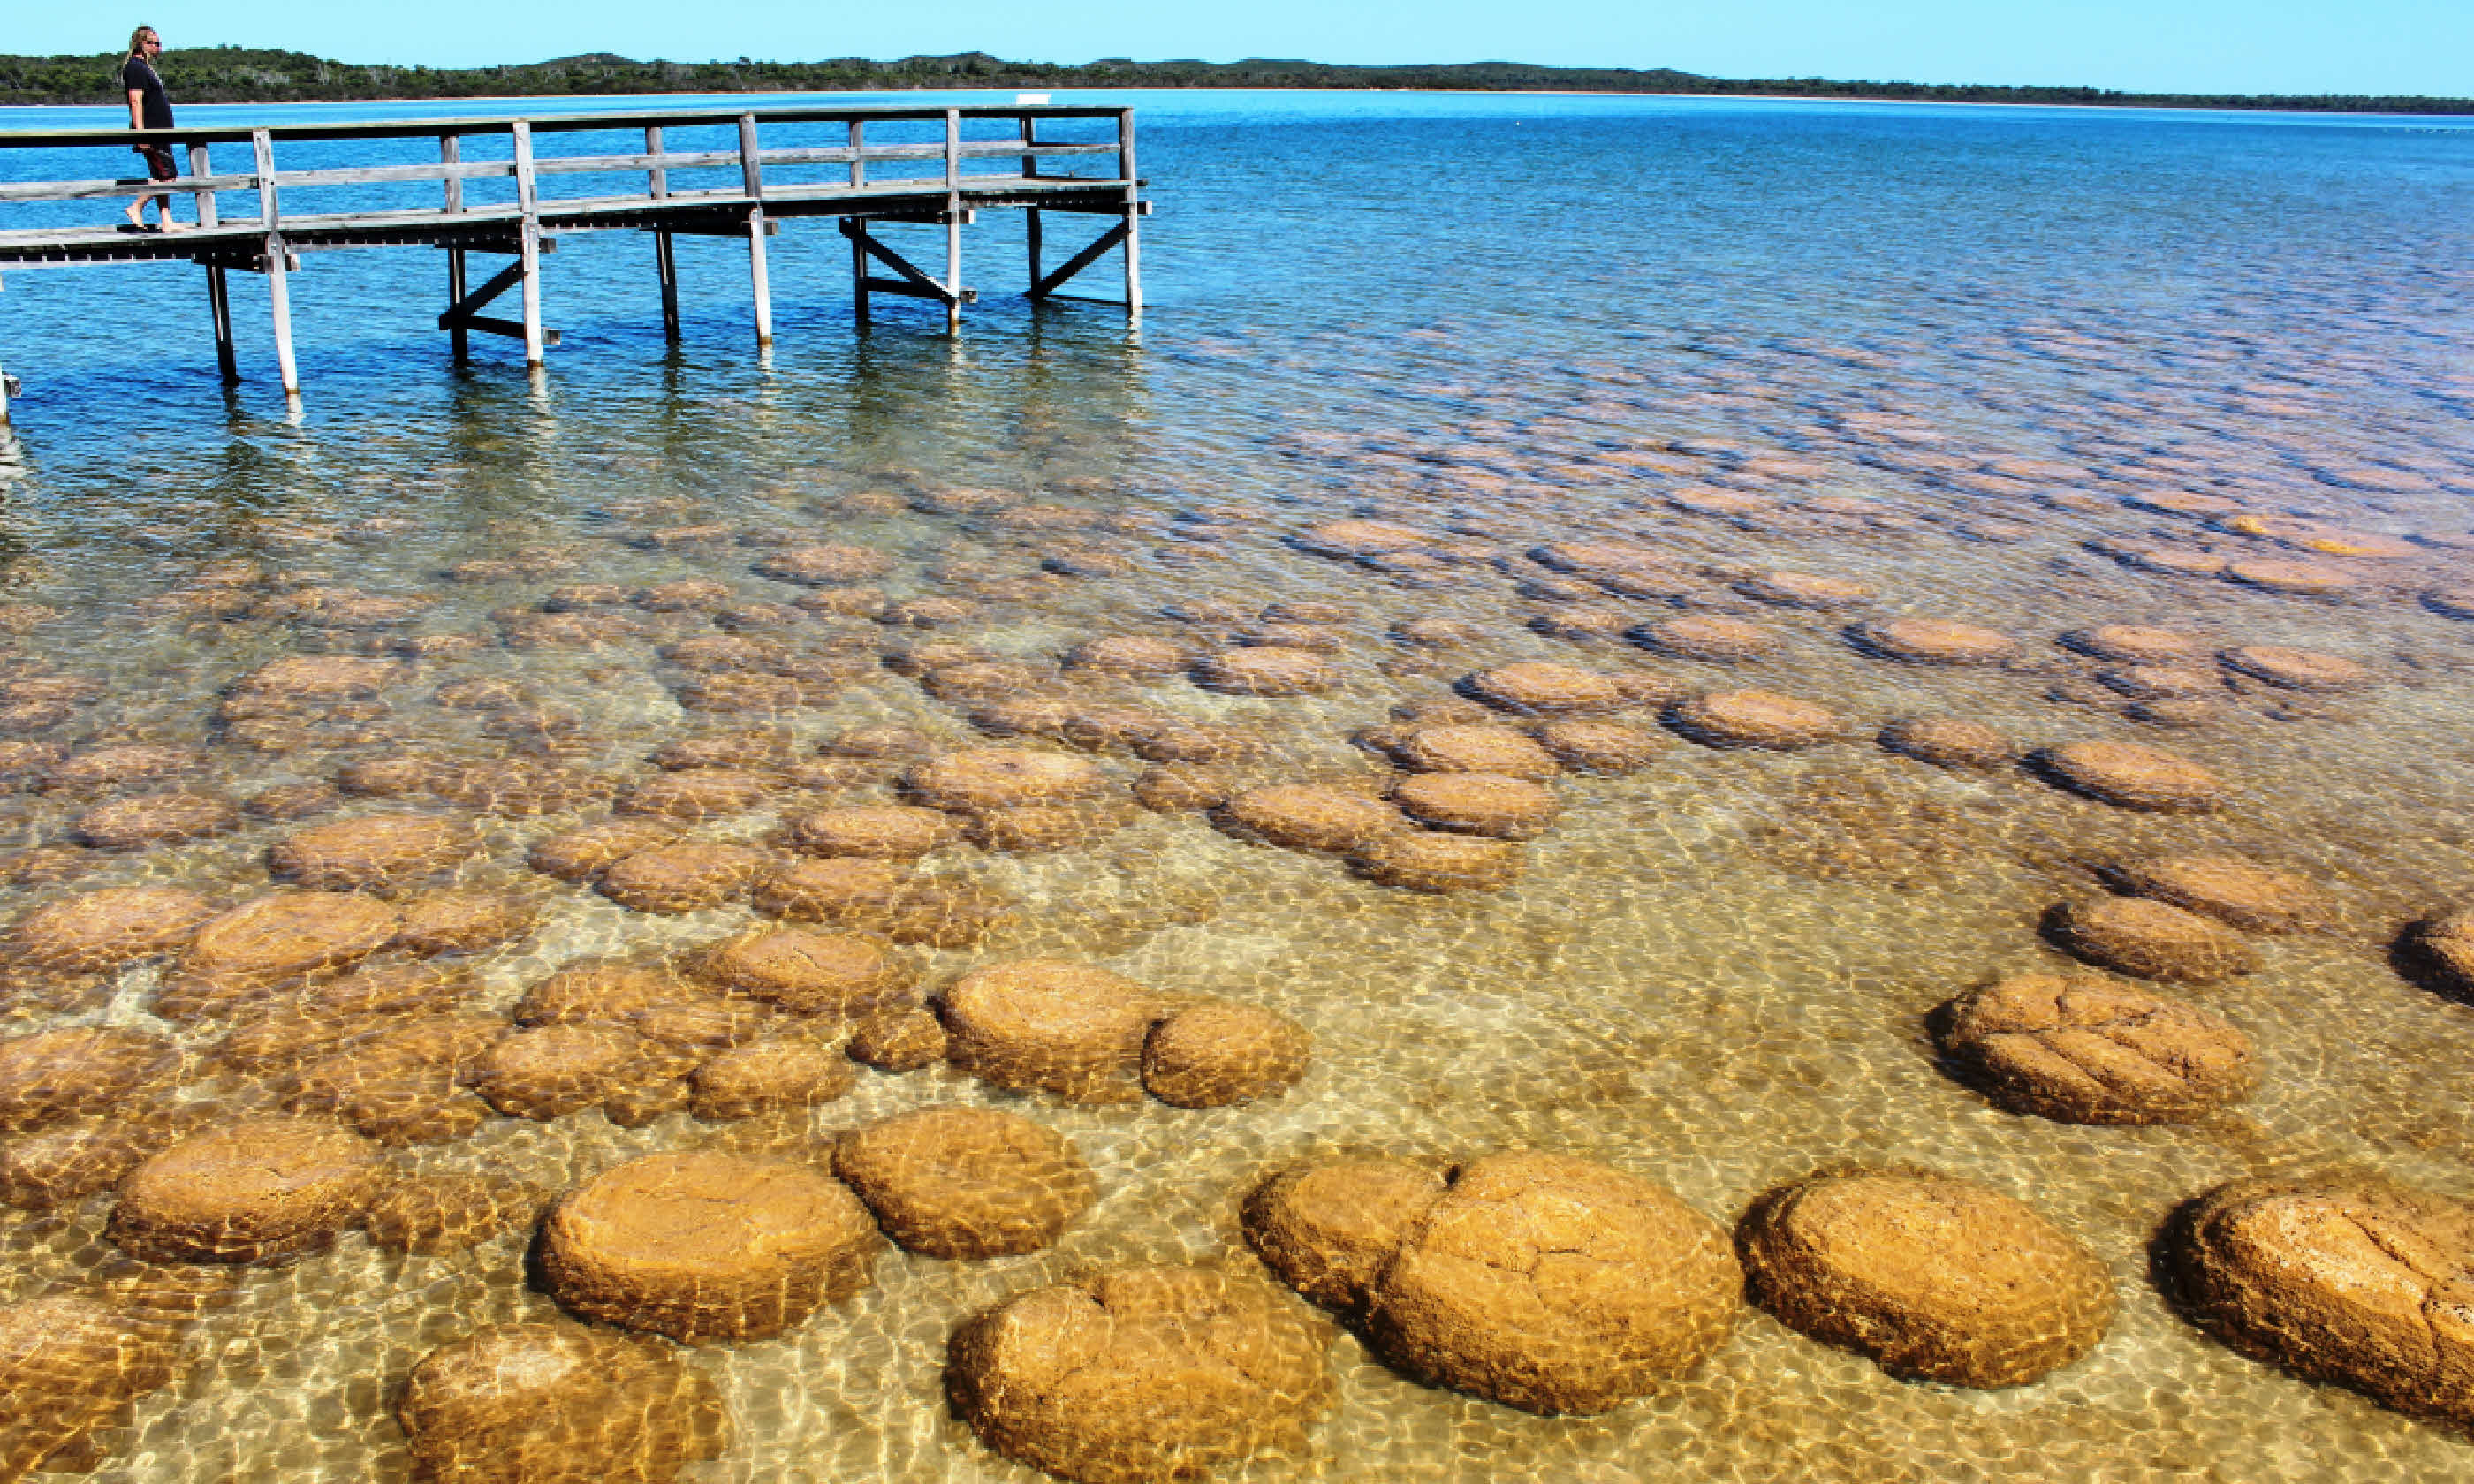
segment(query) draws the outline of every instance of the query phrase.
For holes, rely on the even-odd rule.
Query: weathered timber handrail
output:
[[[1115,143],[1048,144],[1028,147],[1013,141],[973,141],[877,146],[857,150],[847,147],[777,147],[755,152],[760,166],[861,163],[870,161],[1020,158],[1120,153]],[[518,172],[512,160],[279,170],[270,178],[279,189],[369,184],[443,182],[511,178]],[[741,150],[536,157],[531,170],[536,177],[645,171],[740,169],[743,164]],[[162,191],[162,182],[133,178],[70,181],[0,182],[0,204],[156,195]],[[256,190],[262,182],[259,175],[192,175],[180,180],[179,190],[203,197],[221,191]],[[206,146],[193,141],[190,146],[193,165]],[[442,134],[442,145],[462,135]]]
[[[1119,107],[985,106],[880,108],[807,107],[396,120],[383,123],[0,131],[0,166],[27,152],[175,144],[187,150],[189,174],[170,180],[0,180],[0,209],[34,207],[26,226],[0,227],[0,269],[190,260],[206,270],[223,374],[237,380],[226,275],[235,269],[266,275],[284,392],[298,393],[286,278],[308,251],[408,245],[445,250],[449,308],[437,319],[462,357],[472,330],[521,338],[526,363],[538,366],[559,333],[542,323],[541,260],[565,233],[639,230],[653,236],[667,335],[680,333],[675,237],[743,237],[748,248],[758,342],[773,339],[765,241],[788,220],[835,218],[849,240],[855,308],[864,322],[871,292],[942,301],[950,330],[980,292],[962,282],[961,231],[986,208],[1025,210],[1031,299],[1042,299],[1114,249],[1125,260],[1127,308],[1139,312],[1137,222],[1151,210],[1134,171],[1133,109]],[[67,225],[47,204],[170,194],[192,197],[197,226],[177,234],[130,234],[117,223]],[[1043,214],[1116,219],[1053,273],[1041,263]],[[278,168],[279,146],[434,140],[435,161],[392,151],[327,151],[325,157],[385,161]],[[935,275],[869,232],[886,223],[943,228],[944,273]],[[547,136],[640,132],[643,146],[605,153],[540,154]],[[1042,138],[1041,120],[1113,122],[1112,137]],[[366,190],[328,209],[315,192],[437,185],[428,204]],[[831,129],[823,141],[764,145],[765,126]],[[548,177],[627,176],[625,183],[545,193]],[[711,129],[737,148],[677,149],[678,129]],[[469,253],[513,257],[468,293]],[[493,299],[521,290],[521,319],[498,319],[479,312]],[[247,144],[244,167],[216,173],[212,146]],[[218,204],[223,192],[251,192],[253,210],[232,215]],[[964,137],[973,122],[1004,125],[1001,138]],[[1074,157],[1114,156],[1110,165],[1075,169]],[[912,130],[891,143],[869,126]],[[513,182],[473,196],[467,182]],[[301,191],[322,205],[302,210]]]
[[[636,113],[472,116],[377,123],[250,126],[181,126],[170,130],[139,131],[107,127],[65,130],[0,130],[0,149],[105,147],[155,143],[248,143],[262,132],[275,141],[335,140],[434,137],[441,133],[505,134],[521,120],[536,134],[631,130],[655,126],[733,128],[743,113],[752,111],[761,123],[939,122],[951,111],[966,119],[1072,118],[1113,119],[1127,110],[1117,107],[1032,105],[1014,106],[976,105],[951,108],[929,107],[843,108],[775,108],[755,109],[655,111]]]

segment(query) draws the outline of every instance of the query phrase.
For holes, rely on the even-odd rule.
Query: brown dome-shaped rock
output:
[[[1551,662],[1523,661],[1473,673],[1460,682],[1462,690],[1475,699],[1497,709],[1519,715],[1555,716],[1585,714],[1619,709],[1634,700],[1613,678],[1597,672]]]
[[[2109,886],[2122,892],[2158,900],[2249,931],[2275,934],[2299,932],[2334,918],[2334,899],[2303,876],[2228,853],[2149,857],[2117,863],[2100,872]]]
[[[1140,679],[1163,678],[1184,671],[1193,660],[1186,647],[1172,640],[1144,635],[1111,635],[1084,641],[1067,652],[1062,660],[1066,668]]]
[[[1986,1389],[2024,1385],[2083,1356],[2100,1340],[2113,1316],[2116,1299],[2107,1270],[2086,1248],[2028,1206],[1972,1183],[1917,1172],[1851,1171],[1818,1174],[1775,1189],[1758,1200],[1737,1230],[1752,1300],[1793,1328],[1820,1341],[1866,1355],[1894,1376]]]
[[[841,806],[794,815],[785,821],[784,839],[796,850],[818,855],[910,859],[925,855],[955,841],[958,832],[949,813],[907,804]]]
[[[143,1162],[124,1182],[108,1231],[113,1242],[145,1261],[261,1262],[323,1248],[343,1229],[356,1224],[385,1180],[377,1146],[338,1124],[289,1118],[246,1118],[191,1136]]]
[[[424,956],[470,952],[509,943],[529,933],[539,920],[539,907],[533,899],[511,892],[448,892],[417,899],[404,908],[401,928],[391,946]]]
[[[1225,772],[1201,765],[1169,764],[1150,767],[1137,777],[1131,788],[1135,801],[1144,807],[1163,814],[1219,807],[1241,789],[1237,780]]]
[[[1380,835],[1353,849],[1347,856],[1351,870],[1379,885],[1433,895],[1466,891],[1496,891],[1510,885],[1519,877],[1525,860],[1516,843],[1488,838],[1409,830]]]
[[[1483,1158],[1459,1170],[1449,1188],[1425,1213],[1373,1288],[1366,1317],[1377,1353],[1413,1376],[1526,1411],[1587,1414],[1609,1410],[1690,1369],[1727,1338],[1741,1303],[1742,1276],[1723,1229],[1661,1187],[1592,1161],[1541,1152],[1513,1152]]]
[[[1288,1170],[1258,1187],[1245,1202],[1242,1226],[1249,1241],[1277,1276],[1309,1299],[1346,1312],[1359,1311],[1370,1299],[1377,1280],[1448,1186],[1441,1172],[1395,1160],[1352,1160]]]
[[[71,830],[80,843],[101,850],[132,850],[145,847],[181,844],[230,832],[243,824],[238,809],[226,799],[201,794],[170,793],[133,797],[99,805],[77,816]]]
[[[709,1151],[654,1154],[616,1165],[563,1195],[546,1218],[539,1250],[543,1276],[552,1295],[571,1311],[622,1328],[655,1331],[688,1344],[766,1339],[799,1324],[820,1307],[867,1287],[882,1239],[865,1207],[841,1184],[806,1166]]]
[[[179,962],[179,974],[227,986],[260,986],[302,975],[348,968],[390,943],[401,928],[401,914],[377,899],[360,894],[303,892],[264,897],[213,918],[199,928]]]
[[[53,901],[23,917],[8,931],[6,956],[30,968],[66,972],[95,972],[181,947],[212,913],[205,898],[180,888],[140,886],[101,889]]]
[[[603,896],[632,910],[656,914],[677,914],[716,907],[743,895],[761,871],[770,863],[766,852],[747,847],[717,843],[691,842],[660,847],[626,856],[603,872],[594,886]]]
[[[1165,1010],[1158,996],[1133,981],[1093,966],[1056,960],[1028,960],[978,969],[951,985],[941,995],[941,1016],[948,1033],[948,1058],[955,1065],[998,1087],[1025,1090],[1047,1090],[1078,1103],[1138,1102],[1144,1093],[1138,1081],[1145,1037]]]
[[[776,785],[774,779],[761,774],[731,768],[702,767],[665,774],[637,783],[618,797],[614,807],[619,815],[655,817],[686,824],[727,818],[759,807]]]
[[[1734,583],[1734,590],[1746,597],[1774,606],[1818,611],[1825,611],[1862,605],[1873,597],[1872,590],[1862,585],[1839,579],[1784,571],[1771,571]]]
[[[2402,1412],[2474,1428],[2474,1331],[2462,1318],[2474,1301],[2474,1205],[2406,1187],[2370,1175],[2246,1178],[2219,1187],[2176,1213],[2161,1249],[2178,1301],[2193,1319],[2238,1350],[2310,1379],[2346,1385]]]
[[[2030,759],[2043,776],[2070,790],[2122,807],[2153,812],[2207,812],[2220,805],[2225,791],[2221,780],[2207,768],[2173,754],[2129,743],[2095,741],[2073,743],[2039,751]]]
[[[1097,1198],[1097,1182],[1069,1139],[1016,1113],[987,1109],[937,1108],[894,1116],[843,1137],[835,1148],[835,1171],[858,1191],[886,1233],[908,1250],[947,1259],[976,1259],[1032,1252],[1051,1245]]]
[[[1878,735],[1879,744],[1885,750],[1941,767],[1993,768],[2016,758],[2017,749],[1998,731],[1982,724],[1954,718],[1910,717],[1890,721]]]
[[[1554,754],[1533,738],[1509,728],[1479,724],[1417,727],[1405,732],[1388,749],[1402,767],[1420,773],[1486,773],[1534,780],[1550,779],[1562,770]]]
[[[807,586],[836,586],[869,582],[892,570],[894,561],[884,553],[868,547],[843,543],[820,543],[784,547],[756,562],[752,569],[759,575],[777,581]]]
[[[2369,687],[2377,679],[2369,669],[2352,660],[2288,646],[2253,645],[2226,649],[2218,657],[2226,669],[2275,687],[2312,693],[2341,693]]]
[[[1351,850],[1382,835],[1409,828],[1408,822],[1393,806],[1365,796],[1321,785],[1282,784],[1249,789],[1229,799],[1213,812],[1214,823],[1235,836],[1289,849],[1338,852]]]
[[[1283,645],[1239,645],[1196,662],[1192,672],[1195,682],[1204,689],[1234,695],[1278,698],[1322,694],[1338,687],[1342,677],[1326,657],[1312,650]]]
[[[871,939],[849,934],[826,934],[796,928],[761,928],[726,941],[705,955],[699,972],[711,982],[799,1015],[847,1015],[869,1010],[912,982],[912,968]]]
[[[424,1255],[457,1253],[508,1233],[531,1228],[549,1202],[549,1193],[539,1186],[504,1176],[473,1174],[423,1175],[396,1182],[374,1199],[365,1216],[365,1231],[374,1244],[385,1250]]]
[[[477,849],[470,828],[455,821],[420,815],[377,815],[336,821],[297,832],[269,848],[268,864],[275,876],[313,890],[349,891],[376,888],[449,867]]]
[[[1325,1365],[1331,1331],[1310,1310],[1260,1281],[1193,1268],[1133,1268],[1022,1294],[960,1326],[949,1344],[945,1385],[956,1409],[997,1453],[1080,1484],[1142,1484],[1161,1480],[1203,1481],[1213,1468],[1269,1453],[1303,1454],[1307,1430],[1330,1405],[1333,1388]]]
[[[919,877],[892,862],[866,858],[799,859],[780,865],[758,879],[750,900],[760,914],[790,921],[823,922],[881,936],[896,944],[923,944],[939,947],[972,946],[1011,918],[1012,900],[989,887],[966,879]]]
[[[2252,1041],[2237,1027],[2216,1015],[2138,988],[2090,976],[2018,975],[1963,994],[1942,1009],[1937,1029],[1944,1054],[2003,1108],[2070,1123],[2142,1124],[2186,1121],[2250,1095],[2258,1076]]]
[[[1207,1002],[1183,1007],[1152,1028],[1142,1053],[1142,1079],[1152,1096],[1177,1107],[1209,1108],[1246,1103],[1284,1091],[1304,1076],[1313,1056],[1312,1035],[1290,1017],[1259,1007],[1225,1002]]]
[[[1623,775],[1637,771],[1655,759],[1661,748],[1661,738],[1654,730],[1635,723],[1604,719],[1581,718],[1552,721],[1538,729],[1537,741],[1555,760],[1571,769],[1606,775]]]
[[[612,819],[538,841],[529,850],[526,863],[535,871],[564,881],[589,881],[624,858],[674,843],[678,838],[677,828],[649,820]]]
[[[76,1114],[112,1112],[131,1093],[167,1081],[181,1065],[180,1051],[169,1041],[137,1030],[72,1025],[0,1041],[0,1132],[25,1132]]]
[[[2047,914],[2043,931],[2053,944],[2088,963],[2140,977],[2186,983],[2203,983],[2255,971],[2260,967],[2256,953],[2242,937],[2216,922],[2164,902],[2139,898],[2107,898],[2060,903]]]
[[[1716,614],[1692,614],[1637,626],[1630,631],[1631,639],[1657,654],[1678,658],[1726,663],[1755,659],[1778,653],[1783,642],[1779,633],[1768,627]]]
[[[648,1083],[675,1080],[688,1066],[667,1062],[661,1047],[630,1029],[607,1023],[552,1024],[503,1038],[493,1045],[473,1079],[479,1092],[499,1112],[513,1117],[547,1121],[598,1106]]]
[[[1859,650],[1874,657],[1910,663],[1953,665],[1998,665],[2016,659],[2022,652],[2018,642],[2006,634],[1974,626],[1941,620],[1920,619],[1895,619],[1857,625],[1847,631],[1850,641]]]
[[[699,1120],[717,1122],[753,1117],[775,1111],[814,1107],[840,1097],[854,1086],[859,1074],[848,1059],[822,1043],[803,1037],[784,1036],[758,1040],[721,1051],[697,1068],[692,1077],[689,1109]]]
[[[1511,840],[1528,840],[1545,832],[1560,815],[1560,805],[1552,790],[1538,782],[1484,773],[1416,774],[1395,784],[1391,796],[1403,813],[1423,826],[1446,832]]]
[[[2474,999],[2474,909],[2460,909],[2408,924],[2393,945],[2393,959],[2402,970],[2441,993],[2460,998]]]
[[[2176,664],[2203,658],[2209,646],[2203,636],[2184,631],[2151,626],[2110,624],[2071,631],[2060,635],[2062,645],[2098,658],[2129,663]]]
[[[885,1072],[905,1073],[933,1065],[946,1059],[948,1042],[946,1030],[934,1015],[923,1008],[914,1006],[879,1011],[857,1023],[845,1051],[854,1060]]]
[[[1029,803],[971,815],[963,834],[970,843],[985,851],[1035,853],[1085,849],[1106,838],[1128,822],[1126,808],[1098,802]]]
[[[172,1381],[179,1368],[181,1348],[178,1327],[156,1316],[132,1312],[86,1294],[64,1290],[0,1305],[0,1395],[8,1403],[0,1413],[0,1478],[14,1480],[59,1469],[89,1472],[98,1461],[93,1433],[110,1426],[129,1402]]]
[[[113,1187],[161,1141],[145,1129],[97,1116],[84,1116],[50,1124],[36,1131],[0,1139],[0,1203],[23,1210],[45,1211]]]
[[[2224,574],[2231,581],[2268,591],[2316,596],[2347,591],[2360,585],[2357,576],[2326,562],[2271,559],[2230,562]]]
[[[1672,706],[1666,713],[1667,724],[1686,738],[1711,747],[1793,751],[1839,740],[1846,733],[1846,722],[1833,711],[1814,704],[1761,689],[1703,693]]]
[[[1107,790],[1108,775],[1090,759],[1072,754],[1013,748],[978,748],[952,754],[913,766],[904,777],[904,787],[917,802],[935,809],[965,812],[1092,797]]]
[[[235,681],[230,690],[235,697],[260,697],[293,701],[318,700],[327,701],[374,696],[384,687],[401,682],[413,672],[409,666],[386,660],[330,656],[293,656],[273,661]]]
[[[514,1008],[513,1020],[523,1027],[594,1022],[623,1023],[649,1008],[705,998],[708,992],[668,972],[646,967],[615,962],[588,961],[567,967],[529,987]]]
[[[411,1371],[396,1408],[419,1479],[433,1484],[667,1484],[690,1462],[719,1457],[730,1438],[721,1394],[673,1349],[570,1324],[532,1323],[488,1327],[430,1352]]]

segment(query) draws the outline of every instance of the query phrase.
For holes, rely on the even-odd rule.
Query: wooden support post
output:
[[[863,324],[869,320],[870,312],[864,218],[845,220],[844,225],[849,240],[856,321]],[[849,183],[854,190],[865,187],[866,170],[862,153],[864,148],[864,122],[854,118],[849,125],[849,143],[853,156],[849,165]]]
[[[677,275],[673,235],[668,230],[655,229],[656,265],[660,285],[662,313],[666,340],[674,344],[681,339]],[[648,168],[648,194],[656,201],[667,199],[667,167],[657,163]],[[665,134],[662,126],[649,126],[644,130],[645,153],[657,158],[665,153]]]
[[[1025,211],[1028,281],[1031,285],[1031,298],[1038,299],[1038,286],[1042,278],[1043,227],[1041,210],[1036,206],[1027,206]],[[1036,145],[1034,118],[1026,114],[1020,121],[1021,141],[1029,148]],[[1022,173],[1026,180],[1038,179],[1037,156],[1027,153],[1022,158]]]
[[[961,307],[961,277],[960,236],[962,222],[959,165],[959,111],[949,108],[945,112],[944,159],[947,198],[944,219],[946,237],[945,287],[951,296],[945,300],[949,334],[958,331]]]
[[[216,341],[218,366],[222,381],[228,386],[238,382],[235,340],[230,314],[227,268],[209,264],[206,269],[211,320]],[[193,193],[200,229],[210,229],[220,226],[216,193],[209,188]],[[188,148],[192,178],[205,178],[212,173],[208,146],[193,142]]]
[[[656,231],[655,236],[657,270],[660,280],[662,313],[666,340],[674,343],[681,339],[678,284],[673,235],[667,231]]]
[[[226,267],[209,264],[206,269],[211,320],[215,337],[219,372],[224,385],[233,385],[241,379],[237,371],[235,339],[230,308]]]
[[[450,245],[448,251],[448,290],[450,311],[465,298],[467,268],[466,250]],[[460,178],[450,176],[444,180],[443,213],[459,214],[465,209],[463,185]],[[438,138],[441,164],[454,165],[460,162],[460,135],[443,132]],[[450,350],[455,363],[462,364],[469,358],[469,334],[464,326],[458,324],[450,329]]]
[[[520,253],[524,354],[527,367],[540,367],[545,358],[541,320],[540,264],[540,237],[536,182],[528,121],[518,119],[512,125],[517,186],[521,221]]]
[[[286,397],[297,397],[301,390],[290,324],[287,251],[280,232],[279,194],[276,180],[270,132],[259,128],[252,133],[261,227],[264,231],[262,249],[270,292],[271,310],[281,386]]]
[[[1139,234],[1139,200],[1137,180],[1134,112],[1128,108],[1120,110],[1118,118],[1118,155],[1120,175],[1125,183],[1123,257],[1126,301],[1129,315],[1138,318],[1143,308],[1140,270]]]
[[[296,397],[301,390],[291,330],[285,246],[279,234],[271,234],[264,240],[273,323],[281,385],[287,397]]]
[[[742,113],[739,120],[740,150],[744,192],[751,203],[747,217],[752,288],[759,347],[769,347],[773,340],[772,321],[765,242],[766,223],[763,201],[763,186],[756,117],[751,113]]]
[[[448,253],[448,287],[450,311],[461,304],[467,295],[467,251],[461,248],[449,248]],[[469,358],[469,332],[465,326],[459,323],[449,327],[452,358],[460,364]]]
[[[211,189],[200,189],[192,192],[199,227],[203,228],[212,228],[220,225],[215,192]],[[193,143],[187,146],[192,178],[204,179],[211,174],[209,149],[205,143]]]

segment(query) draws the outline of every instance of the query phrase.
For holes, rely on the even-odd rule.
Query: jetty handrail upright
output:
[[[679,333],[674,234],[746,236],[760,345],[773,339],[765,240],[788,217],[835,216],[850,240],[856,308],[864,321],[872,292],[934,299],[945,306],[949,330],[978,292],[961,284],[960,230],[983,204],[1025,207],[1031,264],[1031,298],[1041,300],[1113,247],[1124,247],[1128,309],[1141,309],[1135,220],[1149,210],[1133,172],[1133,109],[1114,107],[1018,106],[781,108],[234,127],[0,131],[0,159],[26,149],[101,148],[124,153],[133,142],[185,145],[191,175],[176,183],[128,180],[0,180],[0,206],[160,195],[166,185],[194,199],[199,226],[173,235],[124,236],[99,227],[0,229],[0,270],[84,263],[186,260],[206,268],[222,373],[237,380],[226,275],[234,269],[267,275],[284,390],[300,387],[290,338],[288,279],[303,250],[417,244],[447,250],[449,306],[438,319],[461,357],[473,329],[522,339],[527,363],[538,365],[559,333],[541,324],[540,261],[562,232],[630,228],[654,234],[666,335]],[[279,145],[435,138],[436,162],[279,169]],[[437,206],[303,212],[292,198],[328,188],[433,183],[441,189]],[[1112,215],[1120,220],[1066,264],[1043,274],[1039,256],[1043,210]],[[876,222],[912,222],[944,227],[945,274],[933,277],[869,233]],[[543,135],[642,131],[641,153],[545,156],[535,147]],[[643,182],[618,195],[546,195],[544,177],[629,174]],[[765,147],[764,125],[844,125],[848,142]],[[1114,139],[1041,139],[1036,124],[1043,119],[1113,121]],[[1114,179],[1041,171],[1045,158],[1114,156]],[[735,148],[705,150],[671,147],[681,127],[733,131]],[[503,252],[515,261],[476,289],[466,284],[468,252]],[[214,174],[211,146],[245,143],[251,148],[247,172]],[[789,180],[768,176],[768,167],[844,166],[846,180]],[[936,137],[893,143],[868,137],[869,125],[936,126]],[[522,320],[495,320],[478,312],[500,293],[521,287]],[[506,137],[507,158],[468,158],[466,138]],[[512,180],[514,199],[471,200],[466,182]],[[228,191],[255,195],[255,221],[227,215],[218,199]],[[1007,123],[1010,138],[967,139],[963,125],[974,119]],[[735,173],[730,185],[682,185],[678,172]],[[1019,174],[973,173],[970,164],[1001,162]],[[898,277],[872,276],[871,263],[890,268]],[[880,177],[869,166],[910,167]]]

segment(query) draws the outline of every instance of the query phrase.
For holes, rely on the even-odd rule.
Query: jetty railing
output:
[[[1142,309],[1138,220],[1150,211],[1137,170],[1132,108],[1020,105],[943,108],[767,108],[133,131],[0,131],[0,162],[42,151],[130,150],[139,143],[184,149],[189,174],[176,179],[0,180],[0,271],[182,260],[204,267],[220,367],[227,381],[238,379],[227,275],[246,271],[268,278],[277,355],[285,393],[300,389],[290,323],[290,282],[303,252],[405,245],[446,251],[448,304],[436,321],[461,357],[473,331],[521,339],[529,366],[559,339],[542,321],[542,258],[568,233],[628,229],[652,234],[666,334],[679,336],[676,235],[745,237],[759,344],[773,340],[765,239],[787,220],[831,217],[848,239],[856,312],[864,321],[873,294],[934,299],[945,307],[949,331],[979,294],[962,281],[961,229],[986,208],[1024,210],[1031,298],[1046,299],[1114,249],[1122,258],[1126,308]],[[169,195],[193,201],[196,223],[171,234],[61,220],[66,203]],[[945,251],[941,276],[908,260],[870,229],[886,222],[941,225]],[[1043,260],[1046,213],[1111,216],[1116,222],[1052,270]],[[388,141],[432,141],[435,161],[302,163],[303,155],[366,156]],[[615,153],[558,153],[571,137],[616,132],[643,144]],[[511,261],[477,284],[468,283],[468,254],[500,254]],[[511,290],[521,296],[519,319],[481,312]],[[1104,125],[1098,137],[1063,137],[1076,121]],[[229,157],[246,147],[245,168],[218,170],[217,147]],[[697,132],[721,134],[719,148],[682,148]],[[404,200],[434,188],[435,201]]]

